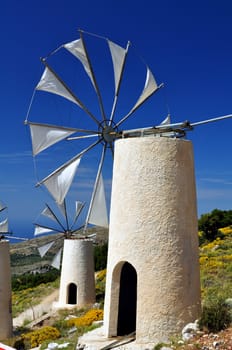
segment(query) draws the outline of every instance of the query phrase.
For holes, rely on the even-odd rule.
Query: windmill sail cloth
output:
[[[76,172],[78,166],[80,162],[80,158],[78,158],[67,166],[56,172],[52,175],[41,181],[41,184],[44,184],[57,203],[60,205],[62,204],[67,193],[68,192],[71,185]]]
[[[50,126],[37,124],[29,123],[32,145],[33,155],[37,155],[37,154],[58,142],[66,138],[75,133],[75,131],[69,129]]]
[[[116,44],[111,41],[108,40],[108,43],[111,54],[113,65],[114,70],[115,90],[115,94],[117,94],[120,81],[126,54],[127,50]]]
[[[4,219],[6,220],[0,222],[0,233],[8,233],[8,219]]]
[[[93,202],[88,222],[97,226],[104,227],[108,228],[108,219],[106,203],[105,195],[104,186],[102,175],[100,175],[99,179],[98,184]]]
[[[50,242],[40,247],[38,247],[38,250],[41,257],[42,258],[52,246],[54,243],[54,241]]]
[[[34,237],[35,236],[42,234],[49,233],[49,232],[53,232],[53,230],[48,228],[42,227],[38,225],[35,225],[34,233]]]
[[[46,67],[40,81],[39,82],[36,87],[36,90],[40,90],[56,94],[65,98],[76,104],[80,107],[82,108],[82,107],[72,95],[68,90],[59,80],[54,74],[48,67]]]
[[[76,57],[82,64],[92,83],[96,91],[97,91],[97,88],[95,84],[93,75],[92,74],[91,68],[89,64],[88,57],[86,56],[86,52],[84,47],[82,39],[81,38],[63,45],[65,49],[66,49]]]
[[[41,214],[55,221],[56,223],[57,221],[57,220],[54,214],[48,206],[46,206],[46,207],[42,212]]]
[[[139,106],[143,103],[157,90],[158,90],[158,86],[152,73],[148,67],[147,66],[147,71],[145,84],[142,92],[135,105],[134,106],[126,116],[125,118],[129,117]]]
[[[59,270],[60,268],[61,262],[62,248],[58,251],[58,252],[53,259],[51,263],[51,267],[52,266],[57,269]]]

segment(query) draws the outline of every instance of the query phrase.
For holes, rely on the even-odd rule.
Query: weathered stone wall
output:
[[[4,339],[12,337],[13,326],[12,323],[12,316],[11,293],[11,278],[10,263],[9,242],[5,240],[1,240],[0,243],[0,339]]]
[[[60,292],[58,305],[55,307],[66,307],[68,303],[68,286],[72,283],[76,284],[77,288],[77,304],[75,305],[81,306],[94,303],[95,301],[95,289],[94,268],[93,245],[91,240],[69,239],[64,240],[64,246],[62,264],[60,287]]]
[[[121,269],[124,262],[129,262],[135,269],[137,273],[137,306],[136,329],[136,342],[141,344],[164,341],[172,334],[179,333],[185,324],[198,318],[200,311],[200,286],[198,252],[197,217],[194,166],[192,146],[190,141],[160,137],[146,137],[140,138],[123,139],[116,142],[114,164],[110,222],[108,259],[104,319],[104,330],[107,337],[117,335],[117,326],[120,278]]]

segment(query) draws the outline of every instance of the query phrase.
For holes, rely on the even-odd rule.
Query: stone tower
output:
[[[109,337],[136,333],[136,340],[135,345],[142,349],[152,348],[158,342],[167,341],[170,336],[180,332],[184,325],[197,319],[200,314],[200,281],[198,251],[198,229],[193,152],[191,142],[181,139],[162,137],[141,137],[116,140],[113,176],[108,255],[104,317],[104,336]]]
[[[94,270],[93,247],[92,241],[85,239],[65,239],[64,244],[61,275],[59,300],[56,306],[58,308],[63,308],[81,306],[91,304],[95,302],[95,287]]]
[[[4,340],[4,339],[12,337],[13,328],[12,319],[12,314],[11,295],[12,291],[11,290],[11,279],[10,258],[9,245],[9,241],[5,240],[0,240],[0,339]]]

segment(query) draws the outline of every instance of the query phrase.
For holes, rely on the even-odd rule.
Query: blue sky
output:
[[[126,128],[133,128],[159,124],[169,111],[173,122],[188,120],[192,122],[232,113],[231,95],[232,67],[232,1],[196,1],[146,0],[142,2],[137,0],[99,1],[87,0],[83,1],[65,0],[28,1],[2,0],[0,7],[1,70],[0,99],[1,126],[0,179],[0,200],[7,204],[11,228],[16,235],[32,234],[34,221],[46,201],[50,200],[45,190],[34,187],[36,182],[28,127],[23,125],[33,91],[43,72],[43,67],[39,59],[62,44],[79,38],[78,28],[107,37],[118,44],[125,47],[128,40],[131,41],[135,57],[141,55],[154,74],[158,83],[164,82],[165,86],[161,91],[154,95],[144,108],[128,121]],[[215,208],[228,210],[232,208],[231,119],[201,126],[188,134],[188,139],[192,140],[194,148],[198,211],[199,215],[210,211]],[[91,190],[93,174],[98,160],[98,149],[82,161],[70,197],[70,203],[75,199],[88,200]],[[131,101],[135,88],[143,88],[137,80],[140,67],[132,53],[132,64],[128,79],[128,87],[122,97],[122,104]],[[76,109],[68,107],[57,115],[57,124],[66,125],[66,116],[71,119],[76,113],[78,121],[76,127],[86,128],[89,119]],[[99,59],[99,74],[102,80],[102,88],[105,92],[106,104],[111,82],[104,61],[108,58],[102,52],[102,63]],[[34,103],[32,121],[46,121],[45,112],[48,104],[45,98]],[[109,199],[110,175],[111,163],[107,159],[104,174]],[[61,152],[63,157],[69,156],[69,149],[65,147]],[[65,66],[61,59],[59,63],[70,74],[71,67]],[[37,167],[41,170],[46,165],[38,162]],[[58,164],[60,159],[51,157]],[[93,45],[92,52],[98,49]],[[49,158],[45,160],[50,163]]]

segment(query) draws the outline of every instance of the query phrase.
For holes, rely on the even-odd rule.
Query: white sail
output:
[[[38,250],[41,257],[42,258],[52,246],[54,243],[54,241],[50,242],[42,246],[38,247]]]
[[[58,79],[48,67],[46,67],[42,76],[39,82],[36,87],[36,90],[40,90],[56,94],[65,98],[76,104],[80,107],[82,107],[72,95],[68,90]]]
[[[0,233],[8,233],[8,219],[6,219],[2,221],[0,223]]]
[[[108,40],[108,43],[111,54],[113,65],[114,70],[115,90],[115,94],[117,94],[118,89],[120,81],[124,63],[127,50],[116,44],[111,41]]]
[[[76,208],[75,206],[75,210],[74,223],[75,223],[84,205],[82,202],[78,201],[76,201],[75,204]]]
[[[48,177],[41,181],[41,184],[44,184],[50,193],[59,205],[63,203],[65,197],[71,185],[76,172],[78,166],[80,162],[80,158],[76,159],[67,166],[56,172],[51,176]]]
[[[47,207],[43,210],[41,214],[57,222],[57,220],[54,214],[48,206],[45,206]]]
[[[62,140],[75,133],[75,130],[71,130],[63,127],[61,128],[55,126],[43,125],[31,123],[29,123],[32,145],[33,155],[37,155],[37,154],[58,142]]]
[[[62,247],[54,257],[51,263],[51,267],[52,266],[57,269],[59,270],[60,269],[61,261],[62,249]]]
[[[35,236],[46,233],[51,232],[53,232],[53,230],[48,228],[42,227],[38,225],[35,225],[34,233],[34,237]]]
[[[147,66],[147,72],[145,84],[142,92],[139,98],[134,106],[129,113],[129,115],[133,113],[141,104],[155,92],[158,88],[157,84],[153,75],[149,68]]]
[[[85,50],[82,39],[81,38],[63,45],[65,46],[63,47],[65,48],[70,52],[77,58],[79,59],[82,64],[92,83],[95,89],[96,90],[97,90],[92,73],[87,56]]]
[[[169,114],[160,124],[161,125],[169,125],[171,123],[170,116]]]
[[[102,175],[100,175],[96,191],[91,210],[88,222],[97,226],[105,227],[108,228],[108,219],[106,201],[105,196],[104,185]]]

